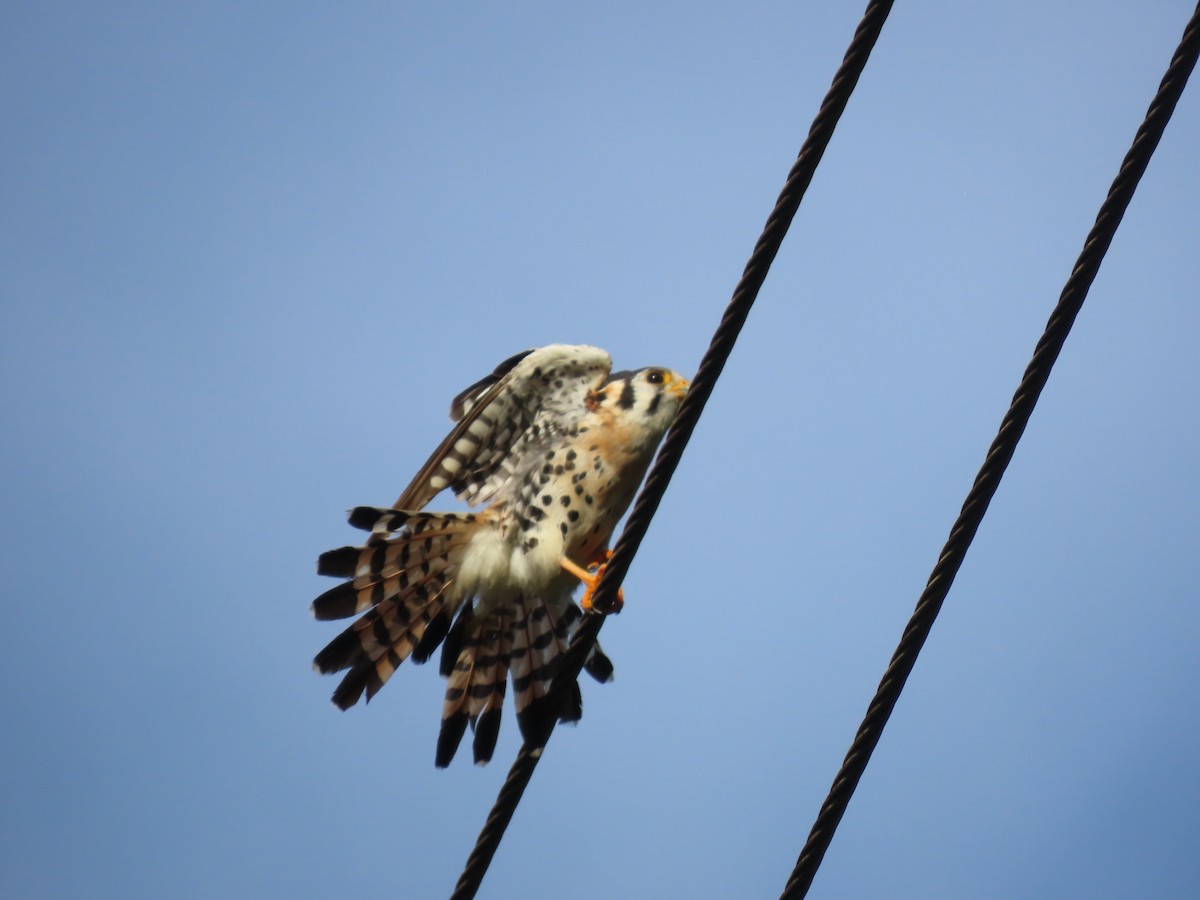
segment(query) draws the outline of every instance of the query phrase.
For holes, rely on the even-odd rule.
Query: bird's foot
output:
[[[606,614],[619,613],[624,605],[623,591],[618,589],[616,598],[610,609],[600,609],[593,606],[592,598],[602,576],[608,561],[612,555],[612,550],[602,549],[596,551],[588,561],[586,570],[565,557],[560,559],[560,566],[584,583],[585,589],[579,604],[585,612],[596,612]]]

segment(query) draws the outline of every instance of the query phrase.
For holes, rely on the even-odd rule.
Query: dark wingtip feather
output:
[[[452,674],[463,645],[464,633],[472,617],[473,606],[469,602],[464,604],[453,625],[446,634],[439,665],[439,672],[442,677],[449,678]]]
[[[361,640],[353,628],[349,628],[337,636],[315,656],[313,663],[315,669],[322,674],[330,674],[348,668],[353,665],[361,654]]]
[[[614,672],[614,667],[611,661],[598,645],[594,645],[593,649],[584,665],[585,671],[598,682],[605,683],[613,680]]]
[[[339,684],[331,698],[333,703],[340,709],[344,711],[355,705],[360,698],[366,686],[366,682],[362,672],[355,668],[348,673]]]
[[[550,731],[550,721],[558,717],[552,713],[548,701],[550,697],[544,696],[533,701],[517,714],[518,725],[525,742],[535,747],[540,747],[544,745]]]
[[[327,591],[314,600],[311,606],[312,615],[318,620],[323,621],[346,618],[354,615],[357,611],[357,593],[352,582],[346,582]]]
[[[501,718],[501,709],[487,709],[479,717],[475,727],[475,736],[473,742],[473,748],[474,760],[477,765],[484,765],[492,759],[497,741]]]
[[[558,717],[559,722],[568,723],[578,722],[582,717],[582,695],[578,682],[574,682],[571,686]]]
[[[323,553],[319,556],[317,567],[318,574],[336,577],[350,578],[355,575],[362,547],[347,546]]]
[[[427,661],[446,636],[450,626],[450,620],[444,609],[431,619],[411,655],[412,660],[417,664],[422,664]]]
[[[550,705],[554,695],[549,694],[533,701],[517,714],[518,725],[525,742],[535,747],[543,747],[550,731],[550,724],[552,719],[565,723],[578,722],[582,717],[582,696],[578,681],[570,685],[566,696],[561,701],[557,711]]]
[[[437,742],[435,764],[436,768],[445,768],[449,765],[457,751],[465,732],[468,721],[467,713],[460,712],[443,719]]]
[[[374,507],[358,506],[349,511],[348,522],[354,527],[364,530],[370,531],[381,518],[391,510]]]

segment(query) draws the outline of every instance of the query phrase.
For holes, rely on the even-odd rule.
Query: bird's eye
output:
[[[646,380],[651,384],[662,384],[665,379],[665,374],[660,370],[652,370],[647,373]]]

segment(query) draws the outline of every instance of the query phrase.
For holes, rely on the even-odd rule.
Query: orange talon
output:
[[[600,547],[595,550],[587,561],[588,568],[597,567],[602,567],[613,557],[613,550],[606,548]]]
[[[585,612],[595,611],[607,614],[620,612],[624,604],[623,591],[618,588],[616,600],[610,610],[599,610],[593,608],[592,597],[603,574],[607,561],[613,554],[608,550],[598,550],[589,561],[588,569],[584,569],[565,557],[560,558],[560,566],[566,571],[578,578],[584,583],[585,587],[584,593],[580,601],[580,605]]]

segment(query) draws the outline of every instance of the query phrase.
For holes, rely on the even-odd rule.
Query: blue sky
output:
[[[444,433],[449,398],[514,351],[555,341],[599,344],[624,368],[656,364],[693,372],[863,10],[859,3],[687,4],[157,4],[6,4],[0,14],[0,253],[5,654],[0,800],[0,893],[9,898],[448,895],[518,746],[510,718],[491,767],[432,768],[442,686],[433,666],[402,671],[368,708],[336,713],[309,660],[335,630],[309,619],[316,554],[354,538],[343,510],[392,500]],[[486,880],[481,897],[762,897],[778,895],[1192,8],[1187,2],[956,4],[898,4],[626,583],[627,610],[603,632],[618,680],[584,687],[585,720],[556,734]],[[1193,83],[1149,169],[1012,465],[813,887],[812,897],[1181,897],[1200,880],[1200,658],[1197,378],[1200,98]]]

